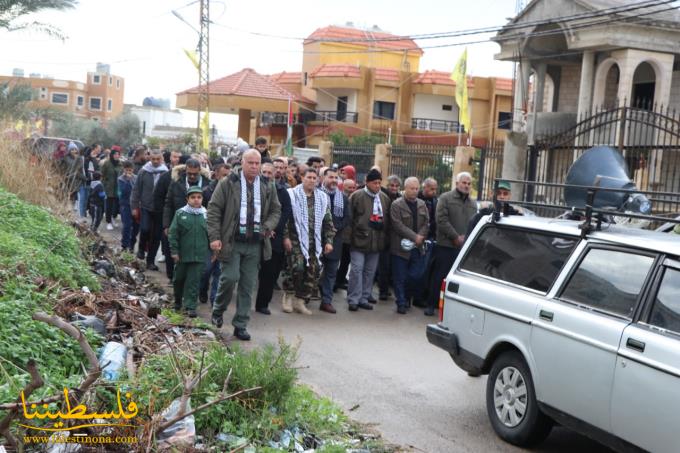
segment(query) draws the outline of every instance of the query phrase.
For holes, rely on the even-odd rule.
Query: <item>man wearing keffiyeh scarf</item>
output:
[[[336,233],[333,245],[333,252],[322,257],[323,271],[320,282],[320,286],[322,295],[322,301],[319,310],[334,314],[336,311],[332,304],[333,290],[336,280],[337,272],[342,254],[343,242],[343,232],[349,226],[351,219],[351,215],[349,207],[349,202],[346,195],[338,189],[338,174],[336,170],[332,168],[328,168],[324,171],[323,178],[323,183],[320,189],[328,195],[330,203],[332,218]]]
[[[293,215],[284,229],[284,247],[289,255],[290,266],[294,290],[285,295],[282,303],[284,312],[289,312],[293,311],[308,315],[313,314],[305,306],[312,294],[313,289],[318,285],[320,272],[322,251],[326,256],[333,251],[333,241],[335,232],[329,207],[330,201],[327,195],[316,187],[318,177],[314,169],[308,169],[304,175],[302,184],[288,190],[291,199]]]

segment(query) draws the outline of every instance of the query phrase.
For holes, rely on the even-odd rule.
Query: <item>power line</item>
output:
[[[496,32],[501,31],[526,28],[532,26],[548,25],[577,20],[594,18],[606,15],[616,14],[660,6],[678,0],[646,0],[634,4],[607,8],[590,12],[558,17],[545,20],[530,21],[519,24],[512,24],[434,33],[382,37],[360,38],[313,39],[291,36],[286,36],[245,30],[215,22],[211,24],[221,27],[256,36],[290,40],[319,42],[348,43],[371,43],[410,40],[438,39]],[[392,51],[409,50],[407,49],[393,49]],[[652,11],[651,14],[662,11]]]

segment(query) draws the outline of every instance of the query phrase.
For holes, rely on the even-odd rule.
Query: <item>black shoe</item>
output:
[[[337,283],[334,287],[334,291],[338,289],[342,289],[347,290],[347,283],[345,282],[340,282],[342,283]]]
[[[412,306],[423,308],[427,307],[426,306],[426,303],[420,299],[416,299],[414,298],[412,302]]]
[[[358,306],[359,308],[367,310],[373,310],[373,306],[368,303],[362,302],[363,303],[359,303]]]
[[[196,318],[197,316],[197,314],[195,310],[187,310],[187,316],[190,318]]]
[[[271,311],[266,307],[256,307],[255,311],[262,314],[267,315],[271,315]]]
[[[251,338],[250,334],[249,334],[245,328],[235,328],[234,331],[233,335],[237,338],[243,341],[249,341]]]
[[[206,304],[208,302],[208,298],[207,294],[200,294],[199,296],[199,300],[201,304]]]
[[[349,304],[349,308],[348,306],[349,311],[357,311],[358,309],[358,305],[356,304]]]
[[[159,271],[159,269],[156,265],[152,263],[153,264],[147,264],[146,269],[148,270],[155,271]]]
[[[281,290],[281,288],[279,284],[277,283],[279,282],[275,282],[274,286],[274,290]]]
[[[434,316],[435,311],[434,308],[430,307],[427,307],[424,311],[424,315],[427,316]]]
[[[384,301],[385,301],[389,298],[390,294],[389,292],[385,293],[380,293],[379,296],[379,300]]]
[[[136,257],[141,260],[144,260],[145,258],[145,253],[142,251],[138,251]]]
[[[218,328],[221,328],[223,324],[223,320],[222,316],[217,317],[213,315],[212,317],[211,315],[211,321],[214,326]]]
[[[397,308],[397,313],[402,314],[406,314],[407,312],[407,307],[404,305],[399,305]]]
[[[372,304],[376,304],[377,302],[377,300],[371,296],[369,297],[368,297],[367,301]]]

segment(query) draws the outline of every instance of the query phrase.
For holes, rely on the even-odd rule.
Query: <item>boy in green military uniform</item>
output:
[[[169,242],[173,259],[175,263],[173,284],[175,303],[175,309],[179,310],[184,307],[189,317],[195,318],[199,284],[205,265],[206,256],[209,252],[209,244],[206,219],[207,211],[202,205],[202,189],[197,186],[192,186],[187,191],[187,205],[177,210],[174,217],[169,230]]]

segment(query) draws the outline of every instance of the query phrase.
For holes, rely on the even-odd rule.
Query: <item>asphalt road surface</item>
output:
[[[270,317],[253,311],[248,329],[253,338],[252,346],[277,342],[280,335],[288,342],[301,341],[299,358],[300,380],[322,395],[330,397],[344,408],[357,421],[374,424],[387,441],[416,451],[437,452],[514,452],[523,450],[505,443],[496,436],[487,419],[484,396],[487,377],[472,378],[456,367],[447,353],[429,344],[425,335],[425,326],[436,318],[425,317],[420,309],[414,307],[407,315],[397,315],[393,299],[379,302],[373,311],[348,312],[344,291],[337,292],[333,302],[339,312],[334,315],[320,312],[317,306],[310,306],[314,313],[310,316],[282,313],[280,303],[281,291],[275,291]],[[597,443],[559,426],[536,451],[549,452],[605,452],[610,451]],[[225,316],[224,331],[231,333],[230,323],[234,308],[232,304]],[[206,318],[209,312],[205,304],[200,311]]]

